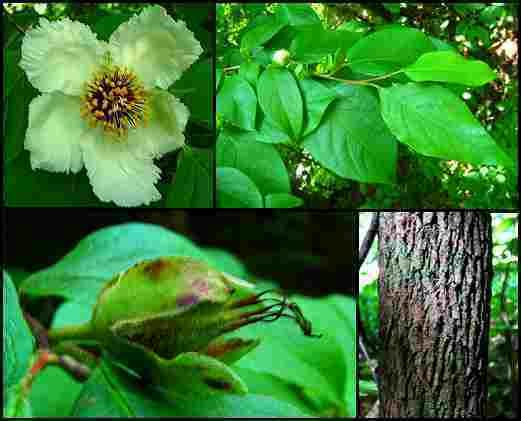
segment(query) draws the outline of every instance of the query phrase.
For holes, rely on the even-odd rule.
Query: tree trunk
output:
[[[492,269],[492,250],[491,217],[487,213],[466,211],[462,212],[380,212],[379,227],[379,275],[380,335],[383,341],[383,348],[379,363],[380,384],[379,391],[381,417],[482,417],[486,415],[488,342]]]

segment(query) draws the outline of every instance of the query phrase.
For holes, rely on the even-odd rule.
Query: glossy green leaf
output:
[[[236,168],[224,167],[217,167],[217,208],[263,208],[263,200],[262,196],[254,182],[246,175]]]
[[[127,269],[139,261],[167,255],[190,256],[206,260],[203,252],[189,240],[182,236],[164,228],[150,224],[130,223],[101,229],[89,235],[79,242],[77,246],[57,263],[49,268],[36,272],[21,282],[20,289],[25,293],[38,296],[54,295],[73,300],[79,296],[83,297],[88,296],[93,303],[98,292],[104,284],[116,274]]]
[[[262,73],[259,79],[257,87],[258,91],[259,104],[264,112],[268,117],[272,121],[289,136],[294,139],[298,139],[301,133],[303,122],[303,104],[301,95],[296,81],[294,77],[287,69],[277,68],[269,68]]]
[[[139,416],[158,417],[178,416],[193,417],[265,417],[286,416],[301,417],[307,415],[288,403],[265,396],[259,395],[236,396],[216,393],[205,396],[193,395],[189,393],[180,393],[175,390],[166,391],[145,387],[134,378],[106,363],[102,363],[85,384],[72,415],[84,417],[90,416],[133,417]]]
[[[279,193],[275,194],[270,194],[265,197],[265,208],[293,208],[298,207],[303,205],[303,201],[299,198],[290,194],[284,193]]]
[[[258,131],[243,131],[226,129],[228,132],[233,134],[234,139],[241,141],[241,140],[248,141],[256,141],[266,143],[287,143],[291,141],[287,134],[278,129],[272,121],[271,123],[267,117],[263,116],[260,121]]]
[[[254,90],[246,80],[238,75],[235,75],[230,77],[224,78],[221,88],[217,96],[217,113],[221,115],[223,119],[244,130],[255,130],[255,123],[257,104],[257,99]]]
[[[255,134],[254,140],[266,143],[288,143],[292,141],[287,134],[283,132],[272,122],[266,117],[264,117],[261,122],[258,130]]]
[[[22,379],[27,374],[34,346],[34,338],[23,316],[22,310],[20,306],[16,289],[11,279],[7,273],[3,270],[3,386],[4,396],[3,401],[4,411],[7,411],[9,416],[20,415],[24,412],[25,405],[22,392],[18,387]]]
[[[241,64],[239,71],[239,75],[249,82],[251,86],[255,89],[261,70],[259,64],[252,61],[248,61]]]
[[[290,193],[290,185],[288,172],[278,152],[272,145],[243,139],[239,140],[235,138],[232,131],[226,130],[220,134],[217,144],[217,156],[216,161],[218,167],[232,167],[239,170],[252,180],[262,195],[274,193]]]
[[[509,166],[513,162],[498,146],[493,139],[474,116],[463,101],[446,88],[438,85],[410,83],[405,85],[397,85],[387,88],[380,88],[381,108],[383,118],[393,134],[402,142],[421,154],[449,160],[457,160],[475,164],[504,165]]]
[[[392,183],[395,177],[397,154],[397,142],[383,121],[380,112],[378,101],[371,88],[355,85],[342,85],[343,96],[332,103],[327,110],[319,127],[304,139],[303,146],[317,160],[323,165],[340,176],[364,182],[371,182]]]
[[[253,23],[253,27],[244,34],[241,40],[241,50],[251,50],[256,47],[260,46],[268,41],[282,29],[286,24],[280,21],[275,16],[261,16]]]
[[[318,62],[328,55],[333,54],[339,49],[346,50],[361,38],[360,34],[348,31],[333,31],[324,29],[321,25],[309,25],[299,29],[296,36],[291,44],[290,51],[293,59],[305,63],[313,63]]]
[[[320,24],[320,19],[316,13],[309,4],[302,4],[296,3],[286,4],[282,3],[277,7],[276,13],[280,21],[292,26],[310,25],[315,24]]]
[[[310,133],[317,128],[328,106],[337,96],[335,92],[321,83],[311,79],[305,79],[299,81],[302,94],[304,98],[305,118],[304,136]]]
[[[348,60],[348,64],[352,70],[356,72],[373,76],[377,76],[396,71],[413,63],[424,53],[434,50],[434,46],[427,36],[422,32],[413,28],[399,27],[393,26],[393,27],[375,32],[361,39],[349,49],[347,54]]]
[[[171,188],[168,191],[166,198],[166,207],[177,208],[208,208],[213,207],[213,177],[214,175],[212,157],[212,153],[211,149],[193,148],[185,146],[180,155],[177,168]]]
[[[495,79],[496,75],[485,62],[477,60],[469,60],[456,53],[448,51],[437,51],[423,54],[417,61],[405,69],[405,74],[411,79],[416,82],[431,81],[455,83],[470,86],[479,86],[487,83]]]

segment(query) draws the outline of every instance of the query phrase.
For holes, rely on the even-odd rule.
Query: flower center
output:
[[[137,79],[136,75],[126,68],[107,65],[94,76],[93,80],[86,84],[85,94],[81,97],[82,103],[81,116],[89,122],[90,127],[95,127],[100,123],[106,133],[112,135],[117,139],[125,138],[129,128],[136,128],[141,124],[146,127],[147,121],[147,95],[141,82]]]

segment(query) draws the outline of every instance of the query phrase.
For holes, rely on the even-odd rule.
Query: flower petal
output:
[[[152,159],[137,155],[128,142],[112,140],[103,135],[102,128],[90,130],[91,137],[88,141],[82,142],[81,146],[84,160],[94,193],[104,202],[112,201],[119,206],[131,207],[149,203],[160,199],[161,195],[154,185],[160,178],[160,169],[154,165]]]
[[[172,19],[160,5],[145,8],[139,15],[120,25],[111,36],[109,46],[114,62],[119,65],[125,65],[137,73],[147,89],[155,86],[166,89],[194,62],[195,62],[203,50],[191,31],[187,29],[184,22]]]
[[[150,111],[149,120],[147,127],[129,131],[129,143],[141,154],[145,156],[160,157],[166,153],[177,149],[183,146],[185,138],[183,133],[185,129],[189,116],[189,112],[186,106],[173,95],[166,91],[155,89],[150,94]]]
[[[83,83],[88,79],[102,61],[107,48],[106,43],[97,40],[96,35],[84,24],[65,18],[58,21],[50,22],[42,17],[39,21],[39,26],[26,33],[22,45],[22,57],[19,65],[26,73],[31,84],[42,92],[51,92],[57,90],[69,95],[80,95]]]
[[[29,118],[24,145],[30,152],[31,165],[33,169],[40,168],[55,172],[78,172],[83,166],[81,150],[79,144],[80,140],[89,129],[80,116],[80,98],[68,96],[56,92],[49,94],[43,94],[33,99],[29,106]]]

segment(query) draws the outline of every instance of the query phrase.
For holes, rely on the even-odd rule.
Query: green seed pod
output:
[[[268,306],[259,298],[267,292],[256,294],[253,285],[214,269],[204,262],[188,257],[162,257],[139,263],[111,279],[99,294],[90,323],[77,327],[59,329],[50,332],[50,340],[93,340],[99,343],[111,359],[133,371],[148,382],[166,387],[174,384],[177,392],[180,388],[203,393],[217,390],[235,393],[246,393],[246,386],[227,364],[234,362],[257,346],[260,341],[236,338],[222,339],[222,335],[248,324],[260,321],[273,321],[282,316],[293,318],[311,337],[311,326],[295,304],[271,298],[276,303]],[[289,309],[293,314],[283,314],[284,309]]]
[[[141,262],[109,281],[99,295],[90,324],[92,336],[118,361],[152,382],[164,385],[186,377],[191,368],[194,374],[190,376],[190,389],[198,388],[193,384],[198,381],[209,387],[240,393],[246,393],[246,386],[224,362],[229,363],[238,359],[258,345],[259,340],[224,339],[218,338],[224,333],[232,331],[244,325],[262,319],[272,306],[267,307],[259,301],[253,285],[211,268],[206,263],[187,257],[163,257],[158,259]]]

